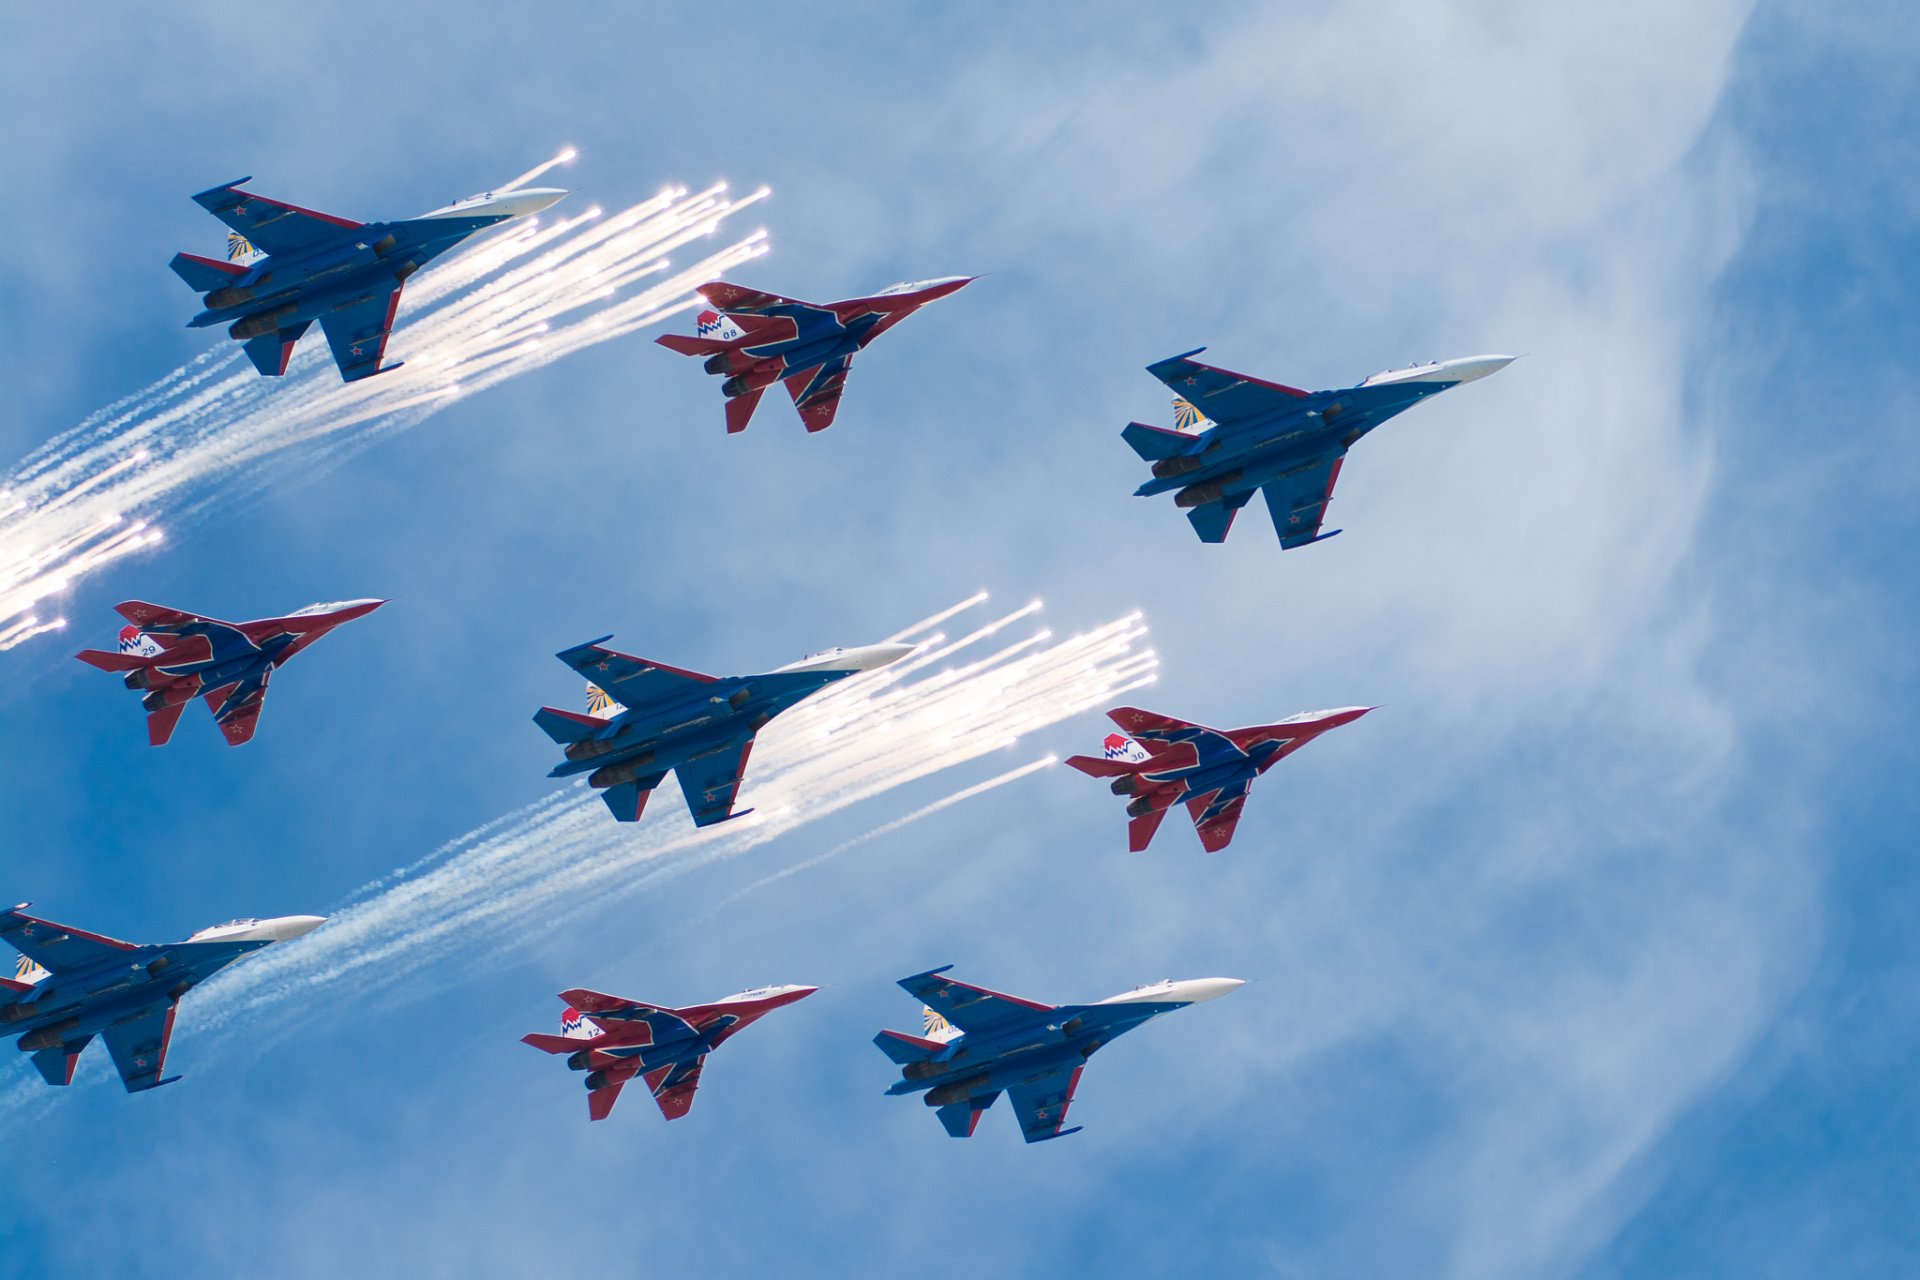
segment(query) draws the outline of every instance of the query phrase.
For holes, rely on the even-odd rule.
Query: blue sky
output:
[[[1355,702],[1384,706],[1268,777],[1228,853],[1211,859],[1179,828],[1131,859],[1105,788],[1050,769],[733,896],[1007,768],[1098,741],[1093,713],[662,882],[604,874],[505,924],[429,941],[395,918],[381,959],[348,978],[184,1005],[170,1090],[130,1099],[97,1073],[56,1094],[13,1062],[0,1117],[15,1138],[0,1233],[10,1266],[166,1276],[207,1260],[285,1274],[518,1274],[585,1253],[616,1270],[1253,1272],[1289,1276],[1889,1275],[1915,1268],[1914,923],[1913,573],[1916,41],[1899,7],[1420,5],[1384,0],[1297,8],[902,11],[890,5],[476,16],[465,5],[15,9],[0,18],[6,381],[5,462],[209,350],[166,257],[219,244],[188,193],[251,172],[260,191],[355,217],[419,213],[577,145],[570,198],[619,209],[672,184],[773,188],[737,228],[767,227],[773,251],[737,276],[799,297],[841,297],[906,277],[989,272],[864,357],[836,427],[809,439],[780,404],[729,440],[711,381],[637,334],[565,356],[363,449],[244,468],[170,501],[165,544],[84,579],[62,603],[69,631],[0,654],[0,855],[16,900],[115,936],[164,939],[234,915],[335,910],[366,885],[552,793],[532,708],[577,695],[553,651],[594,635],[693,668],[739,672],[888,633],[985,587],[1004,610],[1037,595],[1062,636],[1142,609],[1162,668],[1143,705],[1224,724]],[[1343,474],[1333,543],[1281,556],[1259,521],[1206,549],[1171,508],[1128,497],[1140,473],[1117,428],[1169,414],[1143,364],[1205,342],[1220,363],[1295,384],[1334,386],[1409,360],[1507,350],[1526,358],[1372,436]],[[1075,1104],[1082,1135],[1029,1150],[1000,1113],[957,1144],[915,1103],[881,1097],[891,1069],[865,1041],[917,1014],[891,980],[948,961],[965,977],[1041,999],[1089,999],[1167,975],[1253,978],[1235,997],[1154,1025],[1101,1053]],[[230,752],[200,716],[152,752],[126,692],[67,655],[110,638],[127,595],[238,617],[360,594],[395,599],[289,668],[250,747]],[[569,985],[682,1003],[781,980],[826,986],[716,1056],[694,1113],[669,1126],[636,1099],[589,1127],[576,1082],[515,1039],[550,1024]]]

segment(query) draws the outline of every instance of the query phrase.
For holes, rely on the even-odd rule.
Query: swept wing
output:
[[[321,316],[320,321],[332,354],[344,381],[353,382],[385,371],[381,364],[400,300],[401,288],[396,284],[390,291],[370,295],[344,307]],[[399,368],[398,364],[385,368]]]
[[[697,826],[708,826],[752,811],[743,809],[738,815],[732,809],[755,738],[751,733],[728,741],[708,754],[680,765],[673,769]]]
[[[1056,1011],[1056,1007],[997,992],[942,977],[947,967],[900,980],[898,985],[966,1033],[990,1036],[1020,1027],[1030,1026]]]
[[[602,642],[609,637],[560,652],[557,656],[569,666],[629,708],[681,694],[698,684],[715,682],[715,677],[602,648]]]
[[[53,974],[119,957],[122,953],[139,950],[136,945],[29,915],[17,908],[0,914],[0,938]]]
[[[1062,1126],[1084,1067],[1064,1065],[1054,1072],[1009,1086],[1008,1095],[1026,1142],[1031,1143],[1055,1138],[1079,1131],[1078,1127],[1065,1130]]]
[[[148,1090],[170,1082],[179,1077],[165,1078],[163,1073],[178,1004],[170,1002],[164,1006],[153,1006],[128,1019],[105,1028],[103,1038],[125,1088],[130,1093]]]
[[[192,199],[267,254],[299,253],[341,238],[344,233],[359,229],[362,223],[304,208],[238,189],[249,177],[199,193]]]
[[[1343,458],[1287,475],[1265,486],[1262,493],[1284,550],[1299,547],[1320,539],[1327,506],[1341,469]]]
[[[1206,349],[1200,348],[1186,354],[1160,361],[1148,367],[1148,371],[1207,418],[1218,424],[1225,425],[1285,408],[1296,408],[1311,394],[1303,390],[1199,363],[1189,358]]]

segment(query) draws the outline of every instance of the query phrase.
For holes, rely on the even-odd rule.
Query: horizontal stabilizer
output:
[[[1055,1132],[1034,1136],[1028,1136],[1026,1140],[1031,1143],[1056,1139],[1080,1132],[1084,1126],[1076,1126],[1069,1128],[1061,1129]]]
[[[608,788],[601,792],[601,798],[617,821],[626,822],[639,821],[652,791],[664,777],[664,772],[646,776]]]
[[[1129,761],[1077,755],[1067,758],[1064,763],[1090,776],[1097,777],[1113,777],[1136,772],[1140,766]]]
[[[1206,543],[1219,543],[1224,542],[1239,511],[1252,496],[1251,491],[1192,508],[1187,513],[1187,518],[1201,540]]]
[[[302,321],[295,325],[253,338],[243,343],[243,349],[259,373],[265,376],[283,376],[298,339],[310,325],[311,321]]]
[[[534,721],[554,742],[565,745],[585,740],[607,725],[608,721],[591,715],[549,707],[543,707],[533,717]]]
[[[531,1033],[522,1037],[522,1042],[550,1054],[570,1054],[579,1050],[590,1042],[587,1038],[544,1033]]]
[[[189,286],[197,292],[208,293],[231,285],[236,277],[246,274],[248,267],[236,264],[182,252],[176,254],[170,263],[172,270]]]
[[[765,388],[759,388],[727,400],[725,407],[726,430],[730,434],[744,431],[751,419]]]
[[[943,1043],[891,1030],[883,1030],[874,1037],[873,1043],[895,1063],[905,1065],[924,1061],[940,1052],[946,1047]]]
[[[730,349],[731,343],[710,338],[671,334],[657,336],[656,342],[666,348],[680,354],[691,356],[706,356],[716,354]]]
[[[935,1112],[949,1135],[958,1138],[970,1138],[977,1127],[980,1118],[999,1096],[998,1090],[939,1107]]]
[[[92,650],[84,650],[74,656],[80,660],[102,670],[112,672],[125,672],[143,668],[153,664],[151,659],[137,654]]]
[[[589,1092],[589,1113],[591,1121],[598,1121],[606,1119],[613,1108],[626,1081],[624,1079]]]
[[[1143,460],[1151,462],[1173,457],[1186,451],[1196,440],[1196,436],[1132,421],[1122,432],[1122,437]]]
[[[1145,852],[1167,813],[1167,809],[1158,809],[1141,816],[1130,819],[1128,832],[1130,852]]]
[[[174,702],[149,713],[147,719],[150,746],[164,746],[169,741],[188,704],[184,702]]]
[[[70,1083],[82,1049],[92,1037],[88,1036],[75,1043],[43,1049],[33,1053],[30,1058],[48,1084],[64,1087]]]

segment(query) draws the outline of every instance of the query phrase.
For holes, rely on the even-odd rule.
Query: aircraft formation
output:
[[[225,326],[262,376],[282,376],[299,339],[317,319],[343,381],[358,381],[399,366],[384,362],[405,282],[416,271],[486,228],[538,213],[568,194],[552,187],[485,192],[412,219],[363,223],[254,194],[238,180],[192,197],[230,229],[225,260],[179,252],[170,267],[204,298],[191,327]],[[1379,373],[1353,386],[1312,392],[1196,362],[1202,347],[1146,366],[1175,396],[1173,429],[1130,422],[1120,436],[1152,470],[1136,496],[1171,493],[1203,543],[1223,542],[1239,510],[1260,493],[1285,551],[1326,540],[1325,512],[1349,449],[1377,426],[1435,394],[1500,371],[1513,358],[1490,354]],[[563,753],[549,777],[585,777],[618,822],[638,822],[654,789],[673,773],[697,827],[750,813],[737,807],[756,735],[779,714],[830,685],[900,662],[915,647],[890,642],[832,649],[762,674],[718,677],[605,648],[609,636],[561,650],[556,656],[588,684],[585,710],[541,707],[532,719]],[[951,1136],[968,1137],[1002,1093],[1029,1144],[1078,1132],[1063,1125],[1086,1063],[1096,1050],[1148,1020],[1234,992],[1243,981],[1220,977],[1154,983],[1092,1003],[1052,1005],[948,979],[942,967],[899,981],[923,1007],[923,1035],[883,1029],[873,1042],[900,1070],[887,1095],[921,1094]],[[0,1022],[50,1085],[70,1084],[82,1050],[100,1036],[129,1093],[162,1086],[178,1003],[197,984],[250,953],[322,927],[322,916],[232,920],[171,944],[136,945],[26,914],[25,904],[0,914],[0,935],[21,954],[15,979],[1,979]],[[656,339],[719,377],[727,433],[744,432],[766,390],[783,383],[808,433],[833,425],[855,354],[917,310],[974,282],[954,276],[901,284],[843,301],[817,305],[720,279],[701,286],[697,333]],[[166,745],[188,703],[202,698],[231,747],[253,738],[272,673],[315,641],[386,602],[359,598],[239,624],[142,601],[122,602],[118,650],[85,650],[76,656],[141,692],[150,746]],[[1132,707],[1116,707],[1102,753],[1065,761],[1127,799],[1129,850],[1143,852],[1172,808],[1184,805],[1207,854],[1229,848],[1255,780],[1297,749],[1373,709],[1356,705],[1225,730]],[[680,1008],[578,989],[566,991],[560,1031],[522,1037],[583,1075],[590,1120],[606,1119],[624,1087],[639,1078],[669,1121],[689,1113],[710,1053],[757,1020],[818,990],[786,983]]]

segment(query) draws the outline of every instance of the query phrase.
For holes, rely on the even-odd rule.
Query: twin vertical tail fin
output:
[[[656,338],[657,343],[680,354],[692,356],[712,356],[730,349],[735,342],[747,336],[747,332],[728,316],[709,308],[699,312],[696,318],[696,334],[692,336],[668,334]]]
[[[563,1011],[560,1022],[561,1034],[532,1033],[522,1037],[522,1042],[551,1054],[571,1054],[583,1047],[583,1043],[597,1038],[602,1033],[570,1004]]]

